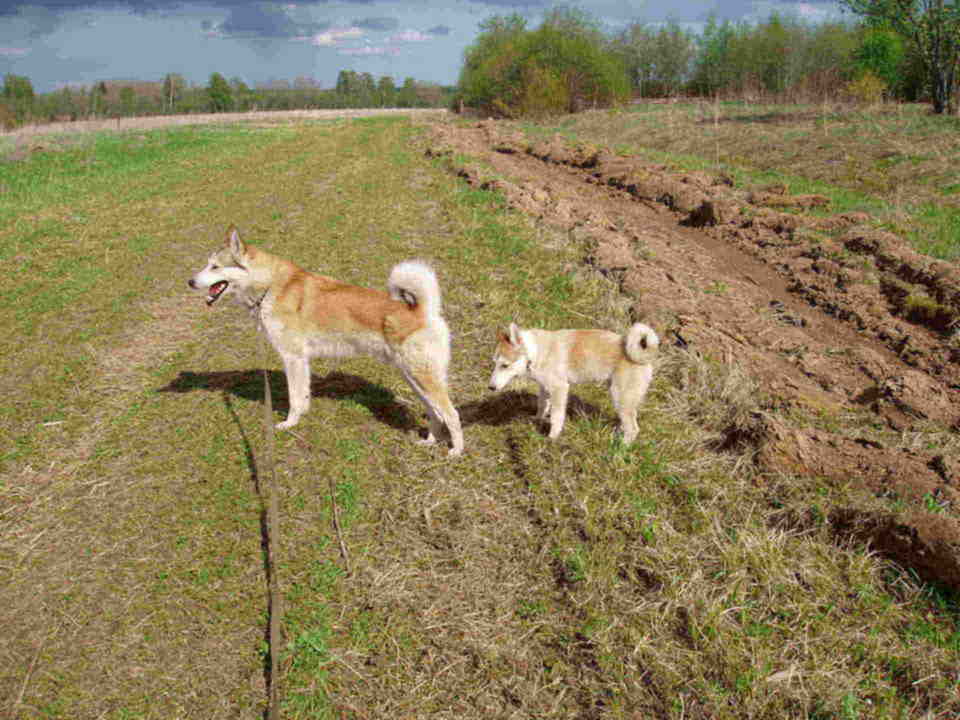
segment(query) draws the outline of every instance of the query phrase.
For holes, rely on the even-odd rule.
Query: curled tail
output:
[[[422,261],[413,260],[401,262],[394,267],[390,274],[387,285],[389,294],[393,299],[404,302],[410,307],[422,306],[428,316],[437,317],[441,316],[441,294],[436,275],[432,268]]]
[[[659,347],[659,338],[653,329],[642,323],[636,323],[627,332],[624,343],[625,354],[630,361],[637,364],[647,364],[652,361]]]

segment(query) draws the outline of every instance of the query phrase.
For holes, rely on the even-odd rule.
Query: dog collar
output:
[[[251,310],[262,306],[262,303],[267,295],[270,291],[269,286],[262,296],[251,306]]]

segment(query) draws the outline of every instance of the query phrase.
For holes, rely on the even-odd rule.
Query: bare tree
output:
[[[173,112],[175,104],[182,94],[186,84],[182,75],[175,73],[170,73],[165,76],[163,83],[163,101],[166,106],[167,112]]]

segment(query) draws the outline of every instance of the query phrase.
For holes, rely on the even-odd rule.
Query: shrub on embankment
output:
[[[483,113],[499,117],[542,117],[581,110],[590,107],[607,107],[626,100],[630,93],[630,84],[625,65],[594,22],[585,14],[569,10],[557,10],[547,14],[539,29],[528,30],[524,19],[518,15],[492,17],[481,24],[481,32],[475,43],[467,49],[459,82],[460,93],[458,101]]]

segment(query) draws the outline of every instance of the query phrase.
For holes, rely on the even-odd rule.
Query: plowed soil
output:
[[[929,578],[960,587],[960,524],[957,520],[958,484],[957,429],[960,424],[960,346],[954,332],[960,322],[960,274],[955,267],[913,252],[896,236],[868,227],[865,214],[829,215],[829,199],[819,196],[788,196],[782,187],[737,188],[728,177],[670,171],[664,166],[559,139],[532,142],[510,126],[488,121],[473,125],[434,124],[428,154],[447,158],[451,168],[479,188],[501,191],[511,206],[565,232],[588,248],[583,261],[618,281],[623,292],[635,299],[632,315],[653,325],[669,344],[728,363],[738,363],[760,382],[764,392],[750,425],[730,428],[725,444],[739,452],[749,452],[766,477],[825,478],[854,483],[901,504],[885,516],[849,510],[830,519],[840,532],[869,541],[874,548]]]

